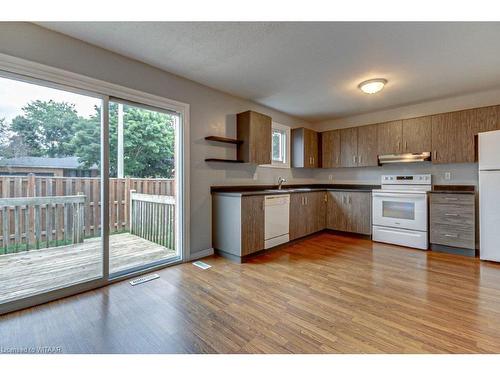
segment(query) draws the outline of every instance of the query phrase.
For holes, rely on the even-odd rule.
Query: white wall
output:
[[[203,161],[207,157],[222,157],[234,153],[233,146],[220,146],[207,142],[203,138],[208,135],[225,135],[231,137],[235,136],[235,114],[250,109],[258,111],[268,115],[281,124],[295,127],[308,124],[301,120],[239,98],[218,91],[139,62],[29,23],[0,23],[0,52],[84,75],[190,104],[191,170],[191,254],[211,247],[211,208],[210,185],[217,185],[269,183],[275,182],[278,176],[283,176],[293,183],[312,182],[313,172],[309,171],[262,168],[246,165],[208,164]],[[253,178],[257,169],[256,180]]]

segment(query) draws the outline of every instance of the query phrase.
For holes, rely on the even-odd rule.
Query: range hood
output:
[[[423,152],[421,153],[410,153],[400,154],[380,155],[378,158],[379,164],[402,163],[422,162],[431,160],[431,152]]]

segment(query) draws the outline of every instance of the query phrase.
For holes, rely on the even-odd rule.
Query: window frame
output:
[[[277,168],[290,168],[291,162],[291,127],[272,121],[271,144],[271,164],[260,165],[264,167]],[[272,144],[273,146],[272,138],[274,129],[285,132],[285,162],[273,161],[273,155]]]

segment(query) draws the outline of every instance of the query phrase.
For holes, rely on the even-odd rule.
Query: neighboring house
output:
[[[78,157],[49,158],[45,157],[17,157],[19,158],[0,159],[0,176],[23,176],[32,173],[38,176],[76,177],[94,177],[99,175],[99,170],[96,164],[88,168],[84,168],[81,162],[79,162]]]

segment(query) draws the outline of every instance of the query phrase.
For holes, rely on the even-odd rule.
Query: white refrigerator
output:
[[[479,198],[480,242],[480,259],[500,262],[500,131],[492,131],[478,134],[479,146]]]

